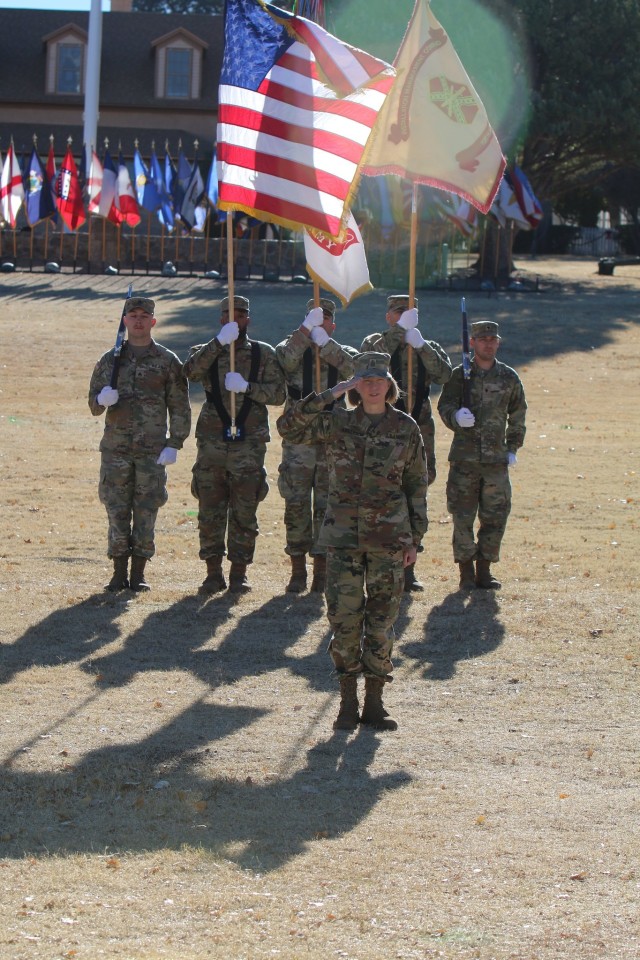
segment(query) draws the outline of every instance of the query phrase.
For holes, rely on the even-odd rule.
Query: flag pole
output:
[[[229,308],[229,318],[230,322],[234,320],[234,271],[233,248],[233,211],[227,210],[227,273]],[[236,398],[235,393],[231,392],[230,395],[231,417],[231,437],[235,439],[236,433],[236,427],[235,423],[236,413]],[[235,341],[231,341],[230,346],[230,371],[235,371]]]
[[[417,244],[417,185],[414,181],[412,189],[412,197],[410,231],[409,290],[409,307],[413,309],[415,301],[416,248]],[[406,411],[410,416],[413,408],[413,348],[409,345],[407,349],[407,390]]]
[[[316,392],[318,395],[321,391],[321,374],[320,347],[316,344],[314,344],[315,370]],[[314,280],[314,307],[320,307],[320,289],[318,280]]]

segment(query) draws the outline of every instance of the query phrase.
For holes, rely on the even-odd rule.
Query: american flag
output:
[[[228,0],[225,21],[225,48],[219,92],[219,117],[217,139],[219,194],[218,207],[223,210],[241,210],[254,217],[294,228],[309,227],[335,237],[341,233],[357,183],[362,155],[379,112],[396,76],[391,66],[338,40],[317,24],[255,0]]]

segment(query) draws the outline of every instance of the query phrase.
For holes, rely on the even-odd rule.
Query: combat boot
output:
[[[229,590],[233,593],[238,593],[247,592],[251,590],[246,574],[246,569],[247,565],[232,561],[229,576]]]
[[[298,594],[306,590],[307,581],[306,554],[300,555],[292,555],[290,558],[292,571],[290,580],[286,588],[286,592]]]
[[[134,555],[131,560],[130,589],[136,592],[145,592],[151,590],[150,585],[145,581],[144,572],[147,561],[146,557]]]
[[[311,586],[311,592],[324,593],[326,585],[326,556],[322,555],[316,555],[313,559],[313,576]]]
[[[478,558],[476,562],[476,576],[475,580],[476,586],[482,589],[488,589],[497,590],[501,588],[502,584],[491,574],[489,561],[483,558]]]
[[[410,564],[404,568],[404,592],[421,592],[425,589],[423,583],[418,580],[415,575],[415,564]]]
[[[459,562],[460,575],[459,586],[460,590],[469,590],[474,589],[476,585],[474,564],[472,559],[467,561]]]
[[[226,589],[227,585],[222,569],[222,556],[215,556],[206,559],[207,575],[205,579],[198,590],[199,594],[207,595],[211,595]]]
[[[115,592],[129,588],[128,569],[128,556],[113,557],[113,562],[114,572],[111,579],[104,589],[111,592]]]
[[[362,713],[360,719],[360,724],[372,726],[375,730],[396,730],[398,726],[397,722],[383,709],[382,692],[385,682],[384,678],[374,677],[365,677],[365,698]]]
[[[333,724],[333,729],[340,730],[353,730],[357,728],[360,721],[360,718],[358,710],[359,706],[357,695],[357,676],[348,676],[340,677],[340,690],[341,698],[339,711],[336,719]]]

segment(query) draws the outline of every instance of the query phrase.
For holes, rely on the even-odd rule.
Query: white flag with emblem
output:
[[[305,229],[304,240],[308,274],[325,289],[334,293],[345,307],[356,297],[372,290],[362,236],[352,213],[350,213],[342,243],[316,231]]]

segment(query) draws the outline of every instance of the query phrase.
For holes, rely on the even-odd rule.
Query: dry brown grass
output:
[[[542,261],[522,264],[541,278],[539,294],[468,297],[469,315],[501,320],[504,359],[520,369],[529,401],[528,437],[513,476],[514,506],[499,570],[505,585],[498,595],[458,595],[444,495],[448,438],[439,428],[440,475],[430,498],[431,527],[419,565],[427,590],[403,604],[396,650],[396,677],[386,699],[401,724],[397,734],[333,734],[337,689],[325,651],[328,631],[321,600],[287,596],[281,500],[275,487],[263,505],[253,593],[236,601],[226,595],[204,602],[194,592],[203,576],[189,486],[193,436],[170,474],[170,504],[160,513],[150,595],[106,596],[105,517],[95,494],[101,424],[89,415],[85,395],[93,362],[113,341],[126,278],[13,274],[2,279],[1,558],[2,802],[0,820],[0,958],[12,958],[181,958],[443,958],[459,960],[632,960],[640,950],[637,909],[640,881],[638,718],[638,389],[638,268],[617,268],[615,277],[599,278],[593,263]],[[136,280],[136,288],[158,295],[158,339],[185,355],[187,346],[209,337],[220,291],[200,280]],[[256,335],[275,343],[295,325],[307,294],[294,286],[255,284],[251,290]],[[458,356],[456,296],[430,293],[421,297],[421,326]],[[381,291],[350,306],[338,333],[354,345],[381,323]],[[269,477],[276,478],[279,444],[275,438],[268,456]]]

